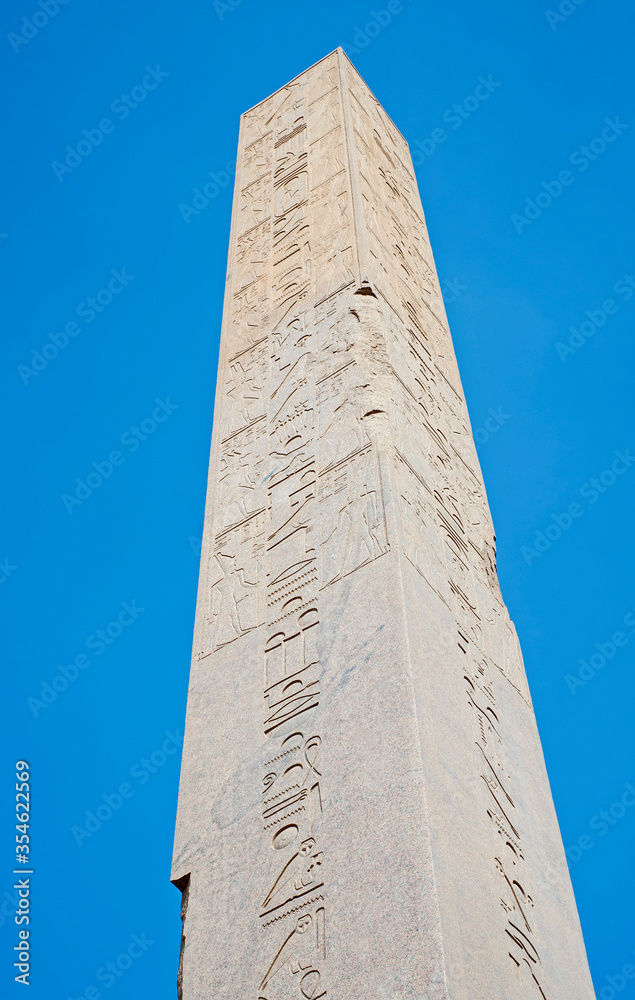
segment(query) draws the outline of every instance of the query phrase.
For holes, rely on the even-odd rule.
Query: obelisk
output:
[[[172,879],[183,892],[183,933],[179,988],[183,1000],[590,1000],[594,993],[516,633],[501,596],[496,575],[494,533],[407,143],[339,49],[242,116]]]

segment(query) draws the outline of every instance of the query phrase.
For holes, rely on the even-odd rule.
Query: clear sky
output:
[[[89,997],[173,999],[180,933],[179,896],[169,872],[194,611],[232,189],[223,172],[235,155],[239,115],[341,43],[410,143],[497,532],[501,589],[518,628],[598,997],[635,997],[635,982],[620,971],[635,960],[633,840],[635,831],[633,728],[635,641],[633,406],[635,249],[633,245],[633,8],[627,1],[533,0],[406,0],[388,3],[279,0],[81,3],[77,0],[6,0],[0,15],[0,65],[4,98],[0,274],[3,287],[2,390],[4,437],[0,607],[4,615],[2,759],[0,790],[0,895],[11,911],[14,763],[23,757],[31,766],[33,803],[32,1000]],[[17,929],[0,906],[0,978],[2,996],[21,995],[11,967]],[[218,194],[192,212],[194,193],[211,179],[217,177]],[[106,970],[122,954],[125,972]]]

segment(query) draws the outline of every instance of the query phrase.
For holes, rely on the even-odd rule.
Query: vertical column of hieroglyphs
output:
[[[305,987],[309,995],[323,995],[325,935],[324,858],[320,834],[321,790],[320,736],[315,727],[320,698],[320,667],[317,654],[318,594],[314,538],[316,463],[315,418],[311,388],[314,355],[311,192],[310,173],[313,158],[308,127],[312,74],[306,74],[255,111],[269,125],[272,154],[272,255],[270,309],[270,376],[267,389],[269,473],[267,480],[267,572],[263,691],[264,731],[270,743],[262,775],[262,846],[269,874],[262,889],[259,915],[265,937],[257,970],[258,997],[269,997],[285,978],[296,979],[295,994]]]
[[[368,379],[352,347],[358,318],[350,314],[350,298],[358,284],[358,265],[337,53],[332,55],[254,111],[253,121],[270,153],[271,233],[267,316],[269,369],[267,385],[266,578],[264,648],[264,731],[271,745],[263,774],[262,843],[271,877],[263,889],[260,917],[266,942],[259,986],[260,996],[283,995],[317,998],[327,994],[323,963],[327,922],[328,846],[321,842],[322,783],[330,778],[322,774],[320,721],[321,673],[317,650],[320,591],[387,551],[376,451],[359,421],[359,389]],[[245,121],[246,155],[250,148],[249,115]]]
[[[504,678],[516,689],[526,712],[532,711],[516,635],[500,596],[495,569],[493,530],[475,452],[419,198],[406,144],[356,73],[347,69],[371,269],[370,281],[386,302],[388,351],[395,378],[391,423],[395,437],[395,474],[398,487],[404,555],[454,616],[462,662],[457,662],[456,683],[464,685],[472,711],[473,731],[462,735],[481,789],[483,823],[491,829],[491,878],[497,880],[501,904],[497,914],[501,963],[510,962],[524,985],[523,996],[545,996],[537,941],[535,908],[540,906],[524,866],[523,842],[513,798],[513,778],[509,772],[505,750],[505,730],[512,722],[502,717],[495,691]]]
[[[252,632],[264,623],[266,491],[262,484],[266,471],[268,449],[266,395],[269,361],[268,334],[263,322],[269,294],[269,263],[271,251],[271,154],[267,136],[250,136],[247,141],[241,136],[226,295],[215,414],[216,455],[212,456],[209,488],[212,492],[211,535],[204,600],[205,612],[200,659],[207,658]]]
[[[333,540],[326,573],[336,580],[356,559],[341,542],[340,505],[333,511],[328,502],[333,492],[354,493],[360,448],[359,434],[351,443],[333,415],[351,359],[345,358],[333,330],[341,311],[340,300],[356,282],[357,268],[337,54],[332,55],[244,116],[242,126],[243,155],[230,331],[232,350],[225,374],[232,408],[223,419],[215,554],[219,582],[210,582],[215,648],[262,624],[263,718],[252,723],[263,727],[268,746],[262,779],[261,844],[267,880],[261,887],[260,923],[263,936],[255,982],[259,997],[282,995],[318,998],[326,995],[325,954],[327,853],[321,841],[322,781],[320,718],[321,674],[317,651],[319,595],[325,571],[322,556],[324,529]]]

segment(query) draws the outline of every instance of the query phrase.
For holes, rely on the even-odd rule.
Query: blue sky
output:
[[[635,980],[621,978],[624,964],[635,962],[633,845],[635,769],[632,737],[635,649],[633,398],[634,326],[633,153],[632,7],[625,1],[575,3],[405,0],[386,4],[245,0],[232,6],[205,0],[95,3],[7,0],[0,16],[0,68],[4,95],[0,275],[3,288],[2,391],[5,424],[0,606],[6,619],[1,789],[2,901],[11,900],[14,761],[25,757],[31,766],[33,803],[32,1000],[92,996],[173,998],[179,943],[179,899],[169,874],[195,598],[232,192],[224,173],[235,156],[239,114],[342,43],[415,152],[416,169],[496,528],[501,586],[519,633],[598,997],[635,997]],[[17,931],[0,906],[0,978],[5,996],[19,995],[10,967]],[[219,193],[192,213],[194,190],[207,184],[213,172]],[[87,836],[77,832],[103,803],[101,823]],[[124,973],[108,978],[107,963],[127,954]],[[69,686],[47,689],[63,665]],[[93,484],[73,504],[78,479]]]

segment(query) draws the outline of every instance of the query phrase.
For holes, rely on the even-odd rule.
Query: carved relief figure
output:
[[[324,471],[369,443],[369,439],[362,426],[359,414],[359,406],[349,399],[340,399],[342,401],[337,406],[337,398],[329,400],[330,406],[324,405],[320,406],[320,471]]]
[[[232,418],[231,430],[247,425],[263,414],[263,391],[262,366],[257,358],[247,354],[233,360],[229,365],[227,396],[230,401]]]
[[[262,463],[258,464],[253,462],[253,454],[244,455],[240,450],[229,447],[223,452],[219,477],[219,489],[220,527],[221,531],[246,518],[260,507],[257,489],[262,477]]]
[[[259,1000],[275,1000],[295,996],[309,1000],[319,1000],[326,995],[326,990],[320,985],[324,946],[324,909],[320,908],[313,913],[307,913],[297,918],[295,926],[283,941],[259,986]],[[295,988],[295,992],[291,992],[290,987]],[[284,980],[277,983],[276,978]]]
[[[336,489],[329,503],[330,519],[324,511],[322,550],[323,585],[333,583],[383,554],[387,549],[383,505],[376,481],[376,471],[373,455],[370,450],[348,464],[342,471],[342,486]]]
[[[214,648],[218,648],[258,626],[258,579],[249,579],[247,569],[238,562],[236,555],[226,552],[218,552],[213,558],[222,576],[212,585],[210,594],[211,606],[211,619],[215,628]]]

